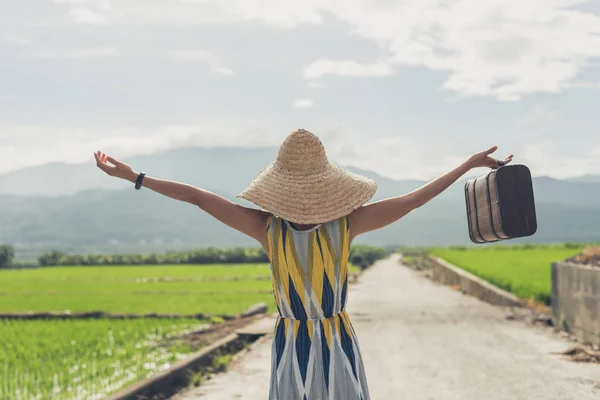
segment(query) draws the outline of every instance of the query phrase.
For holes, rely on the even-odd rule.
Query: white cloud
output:
[[[373,41],[382,49],[376,59],[384,59],[395,65],[421,66],[434,70],[446,71],[448,75],[442,87],[463,96],[484,96],[506,101],[514,101],[533,93],[558,93],[576,84],[578,75],[590,60],[600,56],[600,16],[588,11],[577,10],[577,5],[585,5],[586,0],[453,0],[410,0],[396,1],[348,0],[342,8],[335,0],[278,1],[266,0],[189,0],[171,3],[167,9],[158,3],[139,0],[89,0],[67,2],[79,6],[84,3],[90,7],[77,12],[80,20],[99,21],[103,18],[130,22],[142,20],[156,23],[176,25],[244,21],[258,21],[279,27],[292,28],[302,25],[323,23],[325,15],[334,17],[349,26],[351,33]],[[373,76],[373,63],[360,64],[352,61],[330,62],[327,68],[314,69],[313,75],[336,74],[346,76]],[[381,64],[375,71],[388,72]],[[357,72],[357,66],[363,65],[362,73]],[[102,7],[108,11],[98,16]]]
[[[106,3],[105,1],[101,0],[53,0],[55,4],[56,3],[60,4],[64,3],[65,4],[96,4],[99,6],[102,4]]]
[[[519,152],[519,163],[527,165],[531,170],[533,175],[545,175],[560,179],[572,177],[576,177],[588,174],[600,174],[600,159],[597,152],[600,148],[595,149],[591,146],[585,149],[581,149],[575,154],[566,154],[561,146],[556,143],[548,141],[525,146]]]
[[[0,137],[2,144],[0,148],[0,173],[36,165],[41,165],[52,162],[80,163],[91,161],[93,152],[100,150],[117,157],[128,157],[140,154],[149,154],[186,146],[211,147],[255,147],[278,146],[285,137],[285,133],[262,127],[252,128],[240,128],[234,120],[228,125],[195,124],[163,125],[152,128],[132,126],[118,128],[94,127],[87,124],[81,126],[59,127],[47,125],[0,125]]]
[[[167,51],[167,57],[179,62],[186,63],[194,62],[199,63],[206,64],[212,72],[213,72],[225,75],[232,75],[233,71],[229,68],[223,66],[218,56],[210,52],[199,50],[179,49],[177,50],[171,50]]]
[[[391,75],[393,71],[390,65],[386,63],[360,64],[354,61],[338,61],[323,59],[312,63],[307,67],[305,69],[303,73],[306,79],[318,79],[326,75],[335,75],[347,77],[378,77]]]
[[[109,16],[100,13],[86,8],[74,8],[69,10],[69,13],[74,21],[84,24],[106,24],[109,20]]]
[[[37,59],[91,59],[111,57],[115,57],[121,54],[118,49],[111,47],[98,47],[94,48],[78,49],[59,52],[51,50],[47,50],[39,49],[29,52],[30,56]]]
[[[313,101],[312,99],[302,98],[298,98],[300,99],[296,99],[293,104],[293,108],[300,109],[309,108],[313,106]]]
[[[5,40],[10,43],[15,44],[21,46],[29,46],[33,45],[33,41],[23,36],[16,34],[11,34],[6,36],[5,35]]]
[[[307,83],[307,87],[313,89],[319,89],[323,87],[323,86],[320,82],[312,81]]]
[[[532,124],[536,124],[540,125],[553,123],[559,119],[562,115],[561,111],[550,107],[546,105],[537,105],[527,113],[525,117],[525,121]]]
[[[78,50],[74,50],[66,53],[65,56],[68,58],[95,58],[112,57],[117,56],[121,53],[115,48],[111,47],[100,47],[98,48],[91,48]]]
[[[600,81],[595,82],[583,81],[575,81],[571,82],[570,87],[577,88],[585,88],[596,89],[600,89]]]
[[[37,125],[21,126],[0,126],[0,135],[3,144],[0,148],[0,172],[16,169],[31,165],[40,165],[46,163],[59,161],[70,163],[78,163],[91,161],[92,153],[99,150],[120,156],[126,156],[136,154],[149,154],[159,151],[184,145],[219,143],[219,141],[233,143],[231,137],[226,134],[214,134],[219,130],[207,125],[181,126],[164,126],[153,129],[145,129],[138,127],[128,127],[108,129],[94,128],[89,126],[60,128]]]

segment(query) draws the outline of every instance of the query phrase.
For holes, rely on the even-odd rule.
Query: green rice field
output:
[[[267,264],[226,264],[222,265],[173,265],[105,267],[64,267],[0,271],[0,312],[31,311],[103,311],[115,313],[170,313],[187,314],[198,313],[221,314],[235,314],[245,311],[249,306],[258,302],[265,302],[271,309],[275,309]]]
[[[176,319],[136,319],[124,320],[108,319],[86,320],[0,320],[0,399],[100,399],[133,383],[159,372],[198,349],[188,348],[182,340],[172,340],[180,335],[206,327],[211,321]],[[266,303],[271,311],[275,311],[268,264],[181,265],[75,267],[59,267],[0,271],[0,312],[83,311],[104,311],[114,313],[225,314],[239,314],[260,301]],[[350,265],[350,272],[358,272],[360,268]]]
[[[0,344],[0,399],[101,399],[131,383],[150,376],[167,368],[175,362],[186,357],[192,351],[180,341],[174,340],[180,335],[207,326],[208,321],[178,319],[174,320],[141,319],[140,320],[97,320],[13,321],[8,320],[0,321],[2,340]]]
[[[580,252],[582,247],[562,245],[549,245],[547,246],[496,246],[481,248],[457,249],[447,248],[441,249],[437,248],[431,250],[431,254],[435,255],[482,278],[503,289],[511,292],[522,299],[532,299],[549,305],[551,297],[551,266],[552,262],[563,260]]]

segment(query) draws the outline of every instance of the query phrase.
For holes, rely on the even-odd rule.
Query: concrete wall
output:
[[[508,306],[521,306],[521,303],[517,297],[512,294],[501,289],[478,277],[455,266],[442,259],[432,256],[430,258],[432,266],[432,279],[443,284],[453,286],[460,285],[460,290],[465,293],[478,298],[484,301],[495,305]]]
[[[554,324],[557,328],[562,329],[575,335],[584,341],[600,346],[600,269],[582,265],[563,262],[552,264],[552,305]]]

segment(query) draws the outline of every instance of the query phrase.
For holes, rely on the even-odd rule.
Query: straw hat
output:
[[[245,190],[236,196],[252,202],[266,210],[291,222],[301,224],[315,224],[327,222],[345,216],[368,201],[376,192],[377,184],[373,179],[352,173],[330,162],[320,139],[302,128],[289,134],[280,147],[276,160],[263,169],[253,180]]]

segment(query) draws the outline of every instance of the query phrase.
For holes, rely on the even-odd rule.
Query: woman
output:
[[[329,162],[321,142],[314,134],[302,129],[291,133],[280,146],[276,160],[261,171],[244,191],[237,196],[260,206],[261,210],[238,205],[216,194],[184,184],[150,177],[140,174],[127,165],[99,152],[95,154],[97,166],[109,175],[135,182],[137,190],[143,186],[166,196],[193,204],[233,228],[256,239],[269,256],[274,297],[279,315],[275,323],[269,400],[368,400],[369,392],[359,344],[345,307],[346,303],[349,246],[356,236],[389,225],[438,195],[473,167],[488,167],[494,169],[511,161],[512,155],[501,162],[489,156],[497,147],[473,155],[460,166],[411,193],[367,204],[378,187],[374,180],[347,171]]]

